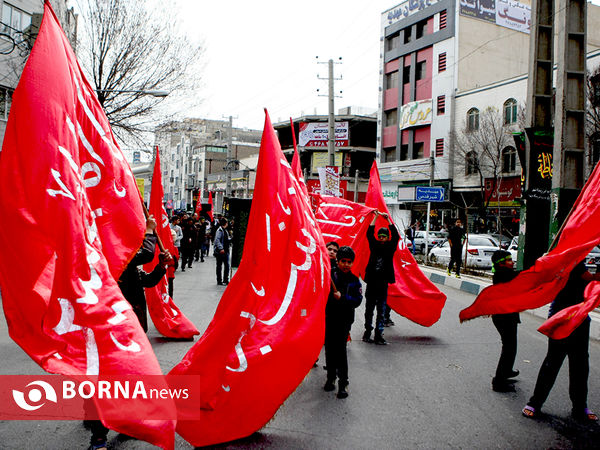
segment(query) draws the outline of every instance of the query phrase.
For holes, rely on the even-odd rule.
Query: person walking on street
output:
[[[194,251],[196,247],[197,237],[197,230],[195,226],[193,218],[189,217],[185,219],[182,225],[183,237],[181,243],[181,251],[182,271],[185,271],[186,266],[191,269],[194,255]]]
[[[569,394],[572,404],[572,417],[579,421],[587,423],[598,421],[598,416],[588,408],[587,403],[589,368],[589,346],[590,320],[589,316],[569,336],[563,339],[555,339],[549,338],[547,353],[539,372],[533,395],[521,412],[525,417],[534,418],[539,417],[541,408],[546,400],[555,382],[565,357],[569,357]],[[575,305],[584,301],[584,291],[589,281],[600,281],[600,273],[590,274],[583,261],[574,267],[565,286],[558,294],[550,306],[549,317],[570,306]]]
[[[519,375],[519,371],[513,369],[514,364],[517,352],[517,328],[520,321],[519,313],[510,313],[506,314],[496,314],[492,315],[492,321],[501,336],[502,348],[496,371],[495,376],[492,380],[492,389],[497,392],[515,392],[515,388],[511,379]],[[491,258],[493,266],[493,284],[504,283],[509,282],[519,274],[513,269],[514,265],[510,252],[503,250],[496,250]]]
[[[230,236],[227,230],[228,226],[228,220],[222,217],[219,221],[219,225],[220,225],[215,234],[214,247],[214,255],[217,259],[216,264],[216,276],[218,285],[226,285],[229,281],[229,273],[230,269],[229,264]]]
[[[175,235],[173,239],[174,246],[177,250],[179,257],[181,257],[181,241],[183,237],[182,230],[180,224],[180,218],[177,216],[173,216],[170,221],[171,230],[175,231]]]
[[[327,373],[327,380],[324,386],[324,391],[334,391],[336,378],[338,379],[338,390],[337,397],[341,399],[348,397],[348,374],[347,341],[355,315],[355,310],[362,301],[362,289],[360,281],[351,271],[352,266],[355,258],[355,254],[351,247],[344,246],[339,249],[337,256],[338,265],[331,270],[331,277],[332,283],[325,311],[325,349]]]
[[[395,226],[390,220],[388,214],[375,211],[375,216],[367,231],[367,238],[369,243],[370,255],[366,269],[364,281],[367,285],[365,296],[366,300],[365,317],[365,330],[362,340],[366,342],[373,342],[379,345],[386,345],[387,343],[383,336],[385,311],[387,307],[387,299],[388,285],[395,282],[395,277],[393,263],[393,257],[398,245],[400,236]],[[388,222],[389,228],[381,227],[375,236],[375,223],[378,216],[384,217]],[[373,313],[376,308],[375,338],[371,341],[371,333],[373,329]]]
[[[450,229],[448,239],[450,247],[450,260],[448,268],[448,275],[451,275],[452,268],[455,266],[455,270],[456,278],[460,278],[460,269],[462,261],[462,250],[465,239],[465,232],[460,219],[457,219],[454,226]]]

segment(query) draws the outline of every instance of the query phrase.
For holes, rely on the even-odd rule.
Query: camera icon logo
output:
[[[32,386],[37,386],[42,389],[32,388],[27,394],[27,398],[26,400],[25,395],[22,391],[12,390],[13,398],[16,404],[22,409],[28,411],[34,411],[42,407],[46,402],[38,404],[42,399],[42,390],[43,392],[43,400],[45,400],[57,403],[57,395],[53,387],[49,383],[42,381],[34,381],[29,383],[26,387]]]

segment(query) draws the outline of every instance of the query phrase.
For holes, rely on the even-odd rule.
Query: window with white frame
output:
[[[504,113],[504,124],[506,125],[513,124],[517,122],[517,102],[514,98],[510,98],[505,102],[503,107]]]
[[[476,108],[471,108],[467,113],[467,130],[470,131],[475,131],[479,129],[479,110]]]
[[[5,87],[0,87],[0,120],[7,120],[10,110],[12,99],[13,90]]]
[[[31,15],[5,2],[4,1],[2,8],[2,26],[0,30],[2,32],[13,36],[17,33],[25,30],[31,25]]]
[[[472,152],[468,152],[465,156],[465,174],[468,175],[475,174],[477,173],[479,164],[478,157],[477,153],[474,151],[470,151]]]
[[[507,146],[502,151],[502,173],[510,173],[515,171],[516,167],[516,161],[517,153],[515,147]]]

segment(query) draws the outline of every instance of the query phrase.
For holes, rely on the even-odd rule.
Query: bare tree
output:
[[[471,207],[477,207],[482,217],[487,215],[486,211],[490,204],[491,195],[486,195],[486,179],[490,179],[492,184],[490,192],[496,191],[496,199],[500,197],[500,190],[503,173],[503,149],[515,146],[510,127],[504,123],[503,113],[494,107],[488,107],[471,118],[467,118],[462,129],[456,132],[451,133],[451,138],[454,142],[455,160],[455,169],[464,171],[465,176],[477,176],[479,183],[479,194],[469,206],[463,197],[464,209]],[[500,223],[499,216],[496,223]],[[514,156],[516,164],[516,154]]]
[[[587,159],[590,172],[600,157],[600,151],[599,147],[600,141],[600,67],[598,67],[587,74],[586,83],[587,81],[587,89],[588,101],[586,113],[586,120],[585,129],[588,140]]]
[[[202,58],[202,44],[191,44],[178,30],[171,2],[142,2],[131,0],[82,0],[81,10],[79,51],[78,56],[96,91],[116,135],[122,140],[133,137],[138,139],[164,118],[158,115],[183,98],[195,100],[199,97],[193,94],[199,83],[199,69],[197,64]],[[169,97],[165,99],[152,96],[147,91],[169,91]]]

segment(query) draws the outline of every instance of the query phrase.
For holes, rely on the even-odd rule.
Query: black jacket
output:
[[[161,264],[157,264],[152,273],[147,273],[137,267],[153,261],[157,239],[155,235],[151,234],[146,234],[141,247],[123,272],[118,282],[118,284],[125,298],[131,305],[144,331],[148,330],[146,307],[146,301],[144,291],[144,287],[155,287],[166,273],[166,269]]]
[[[509,282],[517,276],[519,272],[505,267],[497,267],[493,275],[493,284],[504,283]],[[517,313],[499,314],[492,315],[492,318],[497,321],[508,322],[513,322],[520,323],[520,316],[518,312]]]
[[[351,272],[344,273],[337,266],[331,270],[331,278],[337,289],[341,294],[340,299],[336,299],[333,295],[333,289],[331,289],[326,306],[326,320],[333,320],[342,324],[349,326],[354,322],[354,311],[361,304],[363,296],[362,293],[362,286],[359,279]]]
[[[395,277],[393,263],[393,257],[398,245],[400,237],[395,225],[390,224],[389,228],[391,232],[391,236],[389,240],[384,242],[377,240],[375,236],[375,226],[371,225],[367,231],[367,238],[369,243],[370,255],[368,263],[366,268],[364,281],[367,283],[372,282],[380,282],[395,283]]]

